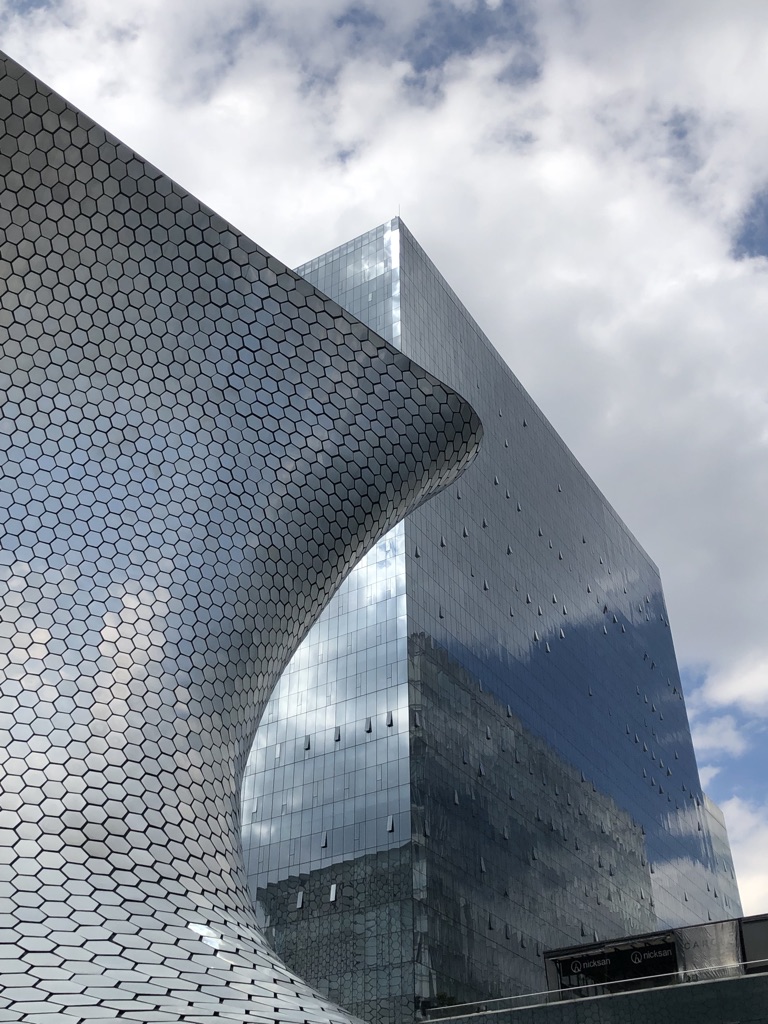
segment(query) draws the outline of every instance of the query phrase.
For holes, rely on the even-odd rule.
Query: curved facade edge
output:
[[[352,1019],[294,976],[271,951],[257,925],[247,887],[240,840],[239,791],[244,765],[263,707],[286,662],[345,575],[367,549],[408,511],[456,478],[476,453],[482,426],[467,402],[362,325],[13,62],[0,54],[0,251],[0,652],[0,740],[8,752],[0,768],[0,1012],[5,1020],[41,1024],[122,1017],[135,1021],[348,1021]]]

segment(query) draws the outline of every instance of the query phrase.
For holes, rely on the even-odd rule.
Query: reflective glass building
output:
[[[296,654],[270,702],[252,751],[243,789],[243,835],[249,878],[267,933],[285,962],[320,990],[370,1022],[409,1021],[422,1007],[544,989],[544,949],[738,915],[740,906],[723,818],[701,789],[658,570],[512,374],[401,221],[396,219],[298,268],[310,282],[472,401],[486,429],[480,454],[458,485],[413,513],[360,562]]]

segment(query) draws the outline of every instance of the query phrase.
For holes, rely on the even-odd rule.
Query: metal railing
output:
[[[659,974],[580,985],[564,989],[549,990],[425,1009],[424,1016],[429,1020],[459,1020],[483,1014],[488,1016],[520,1009],[592,998],[647,991],[653,986],[696,984],[744,977],[747,967],[768,972],[768,960],[762,959],[753,961],[715,965],[689,970],[680,969],[666,974]]]

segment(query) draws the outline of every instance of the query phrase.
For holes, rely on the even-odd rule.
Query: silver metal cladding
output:
[[[473,457],[482,431],[477,416],[461,399],[7,58],[0,73],[0,257],[0,742],[7,752],[0,766],[0,1011],[4,1020],[44,1024],[125,1017],[133,1021],[344,1021],[346,1015],[291,974],[268,947],[257,926],[248,892],[240,843],[239,789],[243,768],[265,701],[290,656],[343,577],[369,546],[413,506],[454,479]]]

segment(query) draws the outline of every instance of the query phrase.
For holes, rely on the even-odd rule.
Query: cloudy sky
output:
[[[661,570],[705,784],[726,811],[746,913],[768,912],[768,346],[768,4],[758,0],[386,0],[0,0],[0,47],[290,265],[298,264],[399,212]]]

